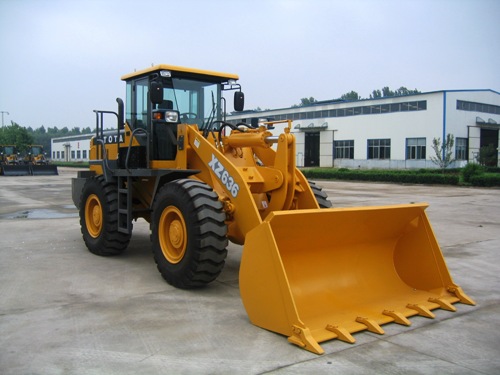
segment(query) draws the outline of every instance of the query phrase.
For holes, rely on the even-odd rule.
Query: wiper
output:
[[[213,91],[211,91],[212,101],[212,109],[210,113],[206,123],[204,122],[202,126],[203,134],[204,138],[208,136],[208,132],[212,130],[213,122],[215,117],[216,109],[216,105]]]

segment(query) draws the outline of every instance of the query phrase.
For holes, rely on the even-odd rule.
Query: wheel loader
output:
[[[296,148],[291,121],[234,124],[225,121],[228,94],[234,93],[234,110],[243,111],[244,97],[237,75],[168,65],[157,65],[121,77],[126,85],[126,104],[118,97],[118,112],[96,110],[96,133],[90,143],[90,170],[80,172],[72,182],[73,201],[78,208],[83,239],[89,251],[100,256],[118,255],[126,249],[131,237],[134,219],[143,218],[150,223],[153,256],[158,269],[164,279],[174,287],[186,289],[201,287],[215,280],[223,269],[229,241],[243,246],[239,277],[241,298],[250,320],[255,325],[286,336],[289,342],[317,354],[325,353],[319,343],[333,339],[354,343],[353,333],[366,330],[383,335],[382,325],[392,322],[410,326],[410,317],[417,315],[433,318],[433,309],[456,310],[455,303],[475,304],[459,286],[453,282],[425,211],[427,204],[423,203],[370,207],[334,208],[320,187],[308,181],[296,166]],[[117,121],[116,131],[104,132],[104,120],[110,118]]]
[[[29,166],[23,165],[20,161],[19,153],[17,147],[14,145],[0,145],[0,162],[1,174],[7,176],[19,176],[30,175],[30,171]]]
[[[58,175],[58,170],[56,165],[50,164],[49,159],[47,158],[42,145],[28,145],[26,151],[25,156],[23,159],[25,165],[29,165],[29,168],[32,175]]]

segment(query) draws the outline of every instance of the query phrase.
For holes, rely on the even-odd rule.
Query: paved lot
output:
[[[217,281],[205,289],[193,291],[176,290],[165,283],[157,271],[151,255],[148,224],[143,221],[136,222],[130,247],[122,256],[111,258],[98,257],[88,252],[81,238],[79,220],[71,201],[70,178],[76,174],[74,170],[60,169],[60,176],[14,177],[0,176],[0,374],[305,374],[500,374],[500,190],[429,186],[408,186],[366,183],[321,182],[335,206],[379,205],[425,201],[430,203],[428,213],[453,278],[477,302],[477,306],[457,304],[458,312],[435,310],[436,320],[413,316],[411,328],[394,324],[384,325],[385,335],[381,336],[366,332],[355,334],[356,344],[352,345],[336,340],[321,344],[326,354],[319,356],[290,345],[285,337],[260,329],[250,324],[240,300],[238,286],[238,271],[241,247],[231,245],[225,269]]]

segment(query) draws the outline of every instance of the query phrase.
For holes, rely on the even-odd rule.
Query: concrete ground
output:
[[[305,374],[500,374],[500,190],[471,188],[342,182],[320,182],[335,206],[353,206],[391,204],[425,201],[431,204],[427,211],[454,281],[477,302],[476,306],[456,304],[457,312],[435,310],[436,318],[411,317],[411,327],[394,324],[383,325],[386,335],[380,336],[366,331],[355,334],[356,343],[352,345],[336,340],[322,343],[325,355],[316,355],[289,344],[285,337],[256,327],[249,322],[239,296],[238,272],[241,247],[230,245],[225,269],[219,278],[206,289],[190,291],[178,290],[165,283],[157,271],[151,254],[148,223],[141,221],[135,223],[131,244],[123,256],[108,258],[98,257],[87,251],[81,237],[77,212],[72,204],[70,178],[76,174],[75,170],[60,168],[60,176],[12,177],[0,176],[0,374]]]

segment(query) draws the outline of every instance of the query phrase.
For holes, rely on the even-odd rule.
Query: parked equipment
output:
[[[1,174],[7,176],[17,176],[30,175],[30,170],[29,166],[24,165],[20,161],[19,154],[16,145],[0,145],[0,162]]]
[[[439,308],[455,311],[454,303],[475,304],[452,279],[425,212],[427,204],[414,204],[373,207],[334,208],[320,187],[307,181],[295,164],[295,140],[289,120],[256,124],[232,124],[225,121],[226,103],[222,96],[224,91],[234,90],[234,110],[242,111],[244,98],[237,75],[164,65],[158,65],[122,77],[127,87],[127,108],[125,113],[123,101],[117,98],[118,112],[96,111],[96,133],[91,142],[89,171],[81,172],[72,182],[73,201],[79,209],[83,239],[90,252],[99,255],[117,255],[124,251],[131,237],[133,220],[143,218],[151,224],[153,253],[158,268],[166,281],[178,288],[200,287],[215,280],[223,269],[228,241],[243,245],[239,282],[242,300],[251,322],[261,327],[287,336],[290,342],[318,354],[324,352],[318,343],[335,338],[354,343],[352,333],[365,330],[383,334],[381,325],[391,322],[410,325],[409,317],[416,315],[434,317],[432,310]],[[104,116],[116,116],[118,124],[115,134],[104,132]],[[283,128],[278,134],[273,134],[270,128]]]
[[[23,160],[25,164],[29,165],[29,168],[32,175],[58,175],[58,170],[56,165],[50,164],[49,159],[47,158],[42,145],[29,145],[26,150],[26,154]]]

